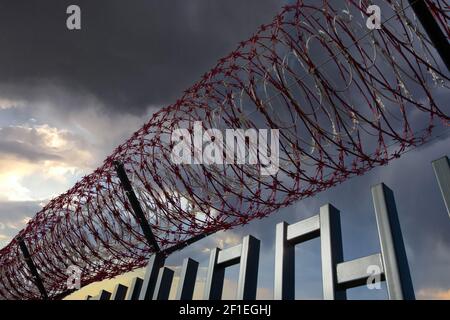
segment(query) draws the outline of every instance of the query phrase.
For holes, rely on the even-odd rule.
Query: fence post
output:
[[[338,288],[336,267],[343,259],[342,240],[341,236],[339,211],[331,205],[328,204],[321,207],[319,214],[290,225],[285,222],[280,223],[276,225],[275,268],[274,299],[278,300],[291,300],[295,299],[295,245],[302,243],[320,236],[321,246],[323,293],[324,299],[346,299],[345,291]]]
[[[260,245],[260,241],[253,236],[249,235],[249,236],[244,237],[242,244],[242,249],[240,261],[240,267],[238,284],[237,293],[237,300],[255,300],[257,291],[257,283],[259,263]]]
[[[96,300],[110,300],[111,296],[111,292],[105,290],[101,290],[101,291]]]
[[[198,270],[199,263],[191,258],[184,259],[179,281],[176,298],[178,300],[191,300],[193,296],[196,278]]]
[[[126,300],[139,300],[139,298],[143,282],[143,279],[139,277],[135,277],[132,281],[126,297]]]
[[[155,286],[155,290],[153,296],[153,300],[168,300],[172,283],[174,272],[174,271],[166,267],[163,267],[159,272],[158,278]]]
[[[276,225],[275,248],[274,295],[274,300],[295,300],[295,246],[287,242],[287,230],[289,225],[285,222],[281,222]]]
[[[204,300],[220,300],[221,298],[224,279],[225,269],[223,268],[219,268],[217,264],[218,258],[220,252],[220,248],[216,248],[211,251],[206,282],[205,281],[204,296]]]
[[[441,58],[445,64],[448,70],[450,70],[450,46],[446,36],[437,23],[432,14],[425,1],[426,0],[408,0],[415,14],[421,23],[421,24],[437,51]]]
[[[382,183],[372,187],[372,194],[375,211],[384,269],[389,297],[391,300],[415,299],[410,273],[397,211],[393,192],[384,184]]]
[[[150,226],[147,220],[135,193],[129,180],[125,170],[122,164],[118,162],[114,162],[117,174],[121,182],[121,184],[129,200],[134,213],[136,219],[140,226],[147,241],[149,245],[153,247],[156,252],[159,252],[160,250],[159,246],[154,236]]]
[[[128,287],[121,284],[117,284],[112,294],[111,299],[112,300],[125,300],[125,298],[127,294]]]
[[[44,286],[37,269],[31,257],[28,249],[25,243],[24,239],[20,239],[18,243],[24,257],[24,259],[28,267],[35,284],[39,291],[43,300],[47,300],[48,296]]]
[[[259,259],[260,241],[249,234],[248,236],[244,237],[242,243],[233,247],[221,250],[217,247],[211,252],[208,270],[207,280],[205,286],[205,299],[213,300],[217,300],[221,299],[225,272],[226,267],[240,263],[240,268],[238,286],[237,299],[241,299],[252,300],[256,298],[257,282]]]
[[[338,289],[337,274],[337,264],[343,262],[343,251],[340,218],[340,212],[333,206],[328,204],[321,207],[319,216],[320,224],[321,255],[322,265],[323,297],[326,300],[346,300],[346,291]]]
[[[146,272],[139,297],[139,300],[150,300],[152,299],[156,284],[158,278],[158,274],[160,269],[164,265],[165,261],[165,256],[160,253],[155,253],[150,259],[146,269]]]

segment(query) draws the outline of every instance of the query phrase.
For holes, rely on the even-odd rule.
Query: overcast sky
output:
[[[221,57],[236,47],[238,42],[249,37],[260,24],[270,21],[282,4],[280,0],[135,0],[129,2],[112,0],[80,1],[47,0],[43,1],[0,0],[0,148],[0,247],[4,246],[48,200],[71,187],[79,178],[95,169],[112,150],[148,119],[153,112],[173,102]],[[450,298],[450,222],[431,167],[431,161],[449,153],[450,138],[446,137],[408,153],[388,166],[374,169],[365,176],[354,178],[313,198],[304,200],[261,221],[255,221],[247,226],[209,237],[170,257],[167,263],[171,266],[179,266],[183,258],[190,256],[201,263],[200,279],[205,275],[209,250],[215,246],[226,247],[239,243],[242,236],[250,233],[262,240],[258,298],[273,298],[274,235],[276,223],[284,220],[291,223],[318,213],[320,206],[329,202],[341,210],[345,256],[347,260],[379,252],[379,247],[370,191],[371,185],[384,182],[394,190],[417,298]],[[297,249],[296,284],[296,298],[321,298],[320,259],[319,242],[314,240]],[[66,27],[66,7],[75,2],[82,9],[82,31],[69,31]],[[386,298],[385,286],[380,290],[355,289],[350,291],[349,298]],[[236,291],[237,270],[234,266],[227,274],[225,297],[231,298]],[[95,285],[79,291],[78,296],[94,292],[101,286]],[[195,294],[200,298],[202,290],[200,280]],[[110,286],[102,282],[101,287]],[[130,274],[123,281],[129,281]]]

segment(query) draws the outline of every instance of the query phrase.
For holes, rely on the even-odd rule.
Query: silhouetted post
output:
[[[33,280],[41,295],[42,299],[47,300],[48,296],[42,281],[35,265],[31,257],[27,247],[23,239],[20,239],[18,243],[24,257],[24,259],[28,267]]]
[[[295,300],[295,244],[288,243],[287,236],[287,232],[289,224],[285,222],[281,222],[276,225],[275,246],[274,295],[274,300]]]
[[[111,293],[111,292],[105,290],[101,290],[101,291],[98,297],[96,298],[99,300],[110,300],[112,294]]]
[[[165,261],[165,256],[160,253],[156,253],[151,257],[147,266],[143,284],[142,283],[142,288],[140,293],[139,300],[151,300],[153,296],[158,277],[159,271],[164,265]]]
[[[343,262],[343,249],[340,219],[340,211],[333,206],[328,204],[321,207],[319,215],[320,225],[321,254],[322,264],[323,297],[326,300],[346,300],[346,292],[337,286],[337,264]]]
[[[86,300],[110,300],[112,294],[111,293],[111,292],[105,290],[101,290],[99,294],[98,295],[93,297],[89,296],[86,297]]]
[[[122,187],[123,187],[132,207],[135,217],[137,221],[140,225],[144,235],[149,245],[153,247],[156,252],[160,251],[159,246],[154,236],[150,226],[147,220],[139,202],[129,180],[125,170],[122,163],[116,162],[114,163],[116,170],[117,174],[121,182]]]
[[[257,281],[259,259],[260,241],[250,235],[243,238],[243,243],[223,250],[216,248],[211,251],[207,277],[205,286],[204,295],[205,300],[220,300],[222,295],[225,270],[226,267],[240,263],[237,299],[252,300],[256,299]]]
[[[195,284],[199,263],[191,258],[187,258],[183,260],[183,265],[181,271],[178,288],[176,298],[178,300],[192,300]]]
[[[143,283],[144,282],[142,278],[138,277],[133,278],[133,279],[127,294],[126,299],[127,300],[139,300],[139,297]]]
[[[414,292],[412,284],[398,216],[392,191],[382,183],[372,188],[372,193],[376,216],[381,249],[381,253],[375,254],[343,262],[343,251],[339,210],[329,204],[321,207],[319,214],[290,225],[285,222],[276,225],[274,299],[295,299],[294,280],[295,262],[294,249],[296,245],[317,237],[321,237],[321,249],[323,292],[324,299],[346,299],[346,290],[355,287],[368,284],[368,280],[385,280],[387,284],[389,299],[414,299]]]
[[[153,300],[168,300],[172,283],[174,274],[174,271],[166,267],[162,267],[160,271],[158,277],[155,287],[155,290],[153,296]]]
[[[128,288],[128,287],[121,284],[117,284],[115,288],[111,297],[111,300],[125,300]]]
[[[204,295],[204,300],[220,300],[222,295],[223,282],[224,282],[225,269],[218,266],[218,257],[220,252],[220,248],[216,248],[211,251],[210,256],[208,272],[205,284]]]

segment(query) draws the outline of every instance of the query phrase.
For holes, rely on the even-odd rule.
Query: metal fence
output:
[[[318,214],[293,224],[281,222],[276,225],[275,250],[274,299],[281,300],[291,300],[295,298],[295,285],[294,281],[295,265],[295,246],[320,236],[323,292],[324,299],[346,299],[346,290],[369,283],[374,276],[380,281],[385,281],[389,299],[397,300],[404,299],[415,299],[407,258],[393,192],[384,183],[371,187],[373,203],[376,219],[381,252],[344,262],[341,232],[340,211],[331,204],[322,205]],[[222,295],[226,267],[239,264],[239,274],[236,300],[256,300],[257,284],[259,269],[260,240],[250,235],[244,237],[241,244],[225,249],[215,248],[211,250],[203,300],[220,300]],[[136,277],[132,280],[130,287],[118,283],[113,292],[102,290],[97,296],[86,296],[87,300],[168,300],[173,283],[174,270],[164,266],[167,253],[163,251],[153,255],[148,262],[144,278]],[[187,257],[183,262],[175,300],[192,300],[196,282],[199,262]],[[447,210],[450,216],[450,162],[446,155],[432,162],[433,169]],[[42,286],[42,280],[25,244],[22,249],[24,260],[29,267],[35,284],[41,292],[46,293]]]
[[[320,238],[322,269],[323,295],[324,299],[346,299],[346,289],[368,284],[369,277],[377,276],[380,281],[385,281],[389,299],[397,300],[406,299],[416,299],[411,279],[394,197],[392,190],[382,183],[371,188],[374,208],[377,223],[381,252],[344,262],[339,210],[330,204],[323,205],[318,214],[293,224],[281,222],[276,225],[275,252],[274,299],[295,299],[294,269],[295,261],[294,247],[319,236]],[[259,268],[260,240],[250,235],[244,237],[241,244],[225,249],[215,248],[211,250],[204,292],[204,300],[220,300],[222,296],[225,268],[239,263],[239,273],[236,300],[256,300],[257,284]],[[148,263],[144,279],[138,277],[134,278],[129,288],[119,283],[112,293],[103,289],[96,297],[86,296],[90,300],[168,300],[175,271],[165,266],[165,255],[155,254]],[[191,258],[186,258],[183,263],[176,295],[176,300],[192,300],[199,263]]]

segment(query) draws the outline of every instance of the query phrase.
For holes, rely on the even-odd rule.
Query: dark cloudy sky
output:
[[[112,149],[147,120],[150,114],[175,100],[220,58],[236,47],[238,42],[251,36],[259,25],[270,21],[284,1],[278,0],[142,0],[124,1],[112,0],[78,1],[46,0],[42,1],[0,0],[0,246],[4,246],[48,199],[66,190],[83,175],[92,171]],[[258,294],[260,298],[271,298],[273,283],[273,240],[275,223],[284,220],[292,223],[317,213],[320,206],[329,201],[342,211],[345,258],[352,259],[379,251],[370,192],[371,185],[384,181],[394,190],[404,233],[414,285],[419,298],[450,298],[450,223],[431,168],[431,161],[449,152],[450,138],[445,138],[407,154],[387,167],[378,168],[364,176],[353,179],[314,198],[300,202],[262,221],[255,221],[249,226],[212,236],[172,256],[167,263],[178,266],[184,257],[191,256],[200,261],[204,276],[209,247],[237,245],[243,235],[251,233],[262,240],[261,268]],[[297,250],[297,298],[321,298],[320,262],[318,242],[314,241]],[[82,31],[69,31],[66,27],[66,7],[71,4],[80,5],[82,12]],[[385,298],[385,289],[372,291],[363,288],[351,291],[350,297]],[[226,297],[232,297],[236,287],[236,267],[227,272]]]

